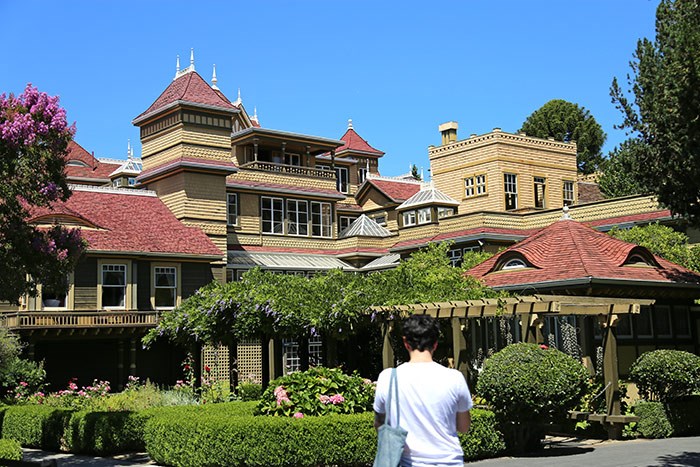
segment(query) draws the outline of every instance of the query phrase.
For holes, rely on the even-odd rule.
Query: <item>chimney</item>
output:
[[[458,123],[454,121],[450,121],[439,125],[439,130],[442,136],[442,145],[450,144],[457,141],[457,135]]]

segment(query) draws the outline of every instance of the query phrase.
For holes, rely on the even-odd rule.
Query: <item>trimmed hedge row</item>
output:
[[[298,419],[282,417],[228,417],[216,414],[187,419],[172,413],[162,412],[151,417],[147,423],[145,433],[146,447],[152,459],[161,464],[184,466],[220,465],[225,466],[267,466],[368,465],[372,463],[376,449],[376,435],[373,425],[373,415],[369,413],[346,415],[331,415]],[[502,436],[496,429],[495,417],[492,412],[476,409],[472,411],[472,429],[469,434],[460,436],[467,460],[495,457],[505,449]]]
[[[23,456],[22,448],[19,442],[11,439],[0,439],[0,460],[6,460],[21,461]]]
[[[673,436],[691,436],[700,434],[700,396],[691,396],[683,399],[665,403],[654,401],[641,401],[636,404],[633,409],[634,414],[638,416],[639,420],[636,425],[636,430],[642,438],[665,438]]]
[[[64,432],[65,446],[68,451],[75,453],[86,453],[100,455],[107,455],[130,452],[141,451],[145,448],[143,438],[144,428],[148,417],[140,413],[127,411],[103,412],[85,410],[72,413]]]
[[[61,446],[61,439],[68,421],[72,413],[72,410],[42,406],[14,406],[6,409],[2,423],[2,438],[16,439],[22,446],[54,451],[58,451]]]

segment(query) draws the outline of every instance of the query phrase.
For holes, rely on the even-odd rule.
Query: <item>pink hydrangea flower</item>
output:
[[[336,394],[330,397],[330,401],[333,405],[337,405],[342,403],[345,401],[344,397],[340,394]]]
[[[296,418],[303,418],[304,416],[304,414],[300,412],[295,412],[297,413],[294,413],[293,417]]]
[[[330,403],[331,403],[331,397],[327,396],[328,395],[319,394],[319,399],[322,404],[326,405]]]

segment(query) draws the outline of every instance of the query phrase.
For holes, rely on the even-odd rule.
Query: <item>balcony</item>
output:
[[[155,311],[44,311],[0,312],[0,326],[15,331],[52,330],[94,330],[120,328],[148,328],[155,327],[159,319],[159,313]]]
[[[295,175],[308,176],[334,180],[335,178],[335,172],[327,170],[321,170],[309,167],[268,162],[258,161],[253,161],[240,166],[240,168],[258,170],[269,172],[274,172]]]

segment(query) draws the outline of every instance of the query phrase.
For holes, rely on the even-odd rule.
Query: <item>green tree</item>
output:
[[[614,78],[611,89],[612,100],[625,118],[619,128],[625,128],[642,141],[643,147],[634,149],[635,168],[634,176],[645,190],[656,195],[661,203],[676,213],[686,216],[691,222],[698,223],[700,212],[700,60],[698,54],[700,47],[700,3],[696,0],[661,0],[656,13],[656,36],[653,41],[645,38],[638,41],[631,65],[632,73],[626,77],[629,89],[626,93]]]
[[[551,137],[558,141],[569,142],[575,141],[577,145],[577,161],[578,169],[585,174],[593,173],[597,170],[603,161],[601,150],[606,138],[602,128],[588,110],[576,104],[560,99],[555,99],[548,102],[528,116],[519,131],[531,136],[543,138]]]
[[[74,132],[74,127],[67,125],[65,111],[58,104],[58,98],[48,96],[29,85],[20,96],[0,94],[0,212],[0,301],[18,302],[19,298],[26,293],[35,293],[37,284],[43,284],[55,290],[65,289],[65,277],[72,270],[84,247],[78,229],[71,230],[58,226],[46,229],[40,229],[28,224],[27,219],[37,208],[49,208],[55,201],[65,201],[70,195],[64,173],[66,148]]]
[[[613,237],[631,243],[643,246],[656,255],[694,271],[700,271],[700,247],[688,245],[688,236],[681,232],[676,231],[670,227],[656,223],[644,226],[638,226],[628,229],[622,229],[615,227],[607,233]]]
[[[635,177],[634,172],[636,168],[636,161],[635,157],[636,151],[643,150],[642,146],[642,142],[636,139],[628,139],[615,148],[609,153],[608,157],[601,166],[602,173],[598,181],[599,186],[604,195],[609,198],[641,194],[645,193],[648,191],[641,186]]]

